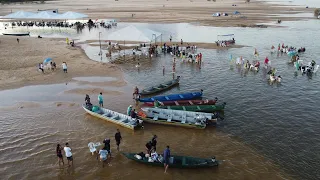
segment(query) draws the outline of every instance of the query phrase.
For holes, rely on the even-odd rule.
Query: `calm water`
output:
[[[0,149],[1,153],[0,172],[5,179],[29,179],[36,176],[40,179],[57,178],[68,179],[72,178],[83,179],[103,178],[118,179],[255,179],[320,179],[319,164],[320,158],[317,153],[320,149],[319,94],[319,75],[315,75],[311,78],[294,73],[294,68],[287,64],[289,58],[285,55],[270,54],[270,47],[282,42],[294,46],[305,46],[308,50],[300,57],[306,61],[319,60],[319,43],[314,40],[319,36],[320,21],[306,21],[302,22],[286,22],[282,24],[288,28],[253,29],[249,28],[221,28],[197,26],[186,24],[135,24],[162,32],[165,40],[172,34],[177,41],[182,38],[186,41],[213,42],[218,34],[235,33],[237,43],[252,46],[240,49],[222,50],[209,50],[199,49],[204,58],[202,67],[177,61],[176,74],[182,76],[180,86],[166,93],[188,92],[203,89],[205,98],[219,97],[221,101],[227,102],[224,121],[219,123],[216,129],[212,127],[202,131],[153,125],[147,125],[143,131],[133,132],[120,127],[124,138],[122,149],[126,151],[143,151],[145,142],[155,133],[159,136],[159,149],[163,149],[168,144],[172,147],[172,151],[180,154],[203,157],[214,156],[224,161],[220,168],[195,171],[183,170],[171,170],[169,175],[164,176],[162,168],[155,168],[137,164],[126,159],[111,148],[115,152],[111,167],[102,168],[89,153],[87,143],[91,141],[101,141],[106,137],[112,137],[117,126],[86,115],[78,104],[82,103],[84,95],[64,94],[65,91],[80,87],[75,83],[27,87],[14,90],[1,91],[0,96],[4,99],[0,105],[4,106],[19,102],[31,101],[39,103],[40,107],[12,110],[1,110],[0,123]],[[132,87],[137,84],[141,87],[146,87],[172,78],[171,69],[173,58],[169,55],[163,55],[148,62],[143,62],[139,71],[133,66],[123,66],[128,86],[111,89],[123,92],[121,96],[106,96],[106,105],[112,109],[122,112],[132,103],[131,95]],[[263,70],[255,74],[235,67],[230,69],[229,56],[237,57],[241,56],[252,61],[254,46],[259,50],[261,62],[267,55],[284,80],[280,85],[270,85]],[[58,168],[54,148],[56,143],[64,143],[68,141],[74,149],[75,168]],[[97,39],[97,31],[92,31],[90,37],[86,31],[82,36],[76,35],[80,40]],[[100,82],[92,78],[80,78],[76,80]],[[99,52],[98,46],[88,52]],[[81,85],[80,88],[90,88],[90,85]],[[56,101],[65,101],[60,105],[55,105]],[[164,76],[162,73],[162,65],[166,68]],[[92,95],[93,103],[97,97]],[[107,77],[104,81],[111,80]]]

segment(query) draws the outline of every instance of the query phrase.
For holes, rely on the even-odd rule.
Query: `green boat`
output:
[[[202,168],[218,166],[219,164],[219,162],[214,158],[216,157],[208,158],[208,159],[192,157],[185,156],[181,156],[171,155],[172,160],[173,158],[173,163],[171,163],[169,164],[169,168]],[[149,163],[148,158],[144,157],[140,159],[139,159],[135,156],[138,154],[134,153],[121,153],[129,159],[133,160],[137,162],[149,165],[155,166],[159,166],[163,167],[163,163],[159,161],[154,162],[150,162]]]
[[[200,112],[204,112],[211,113],[217,111],[223,111],[226,104],[227,103],[222,103],[224,104],[216,105],[200,105],[184,106],[160,106],[159,108],[165,109],[178,110],[189,111]]]
[[[154,87],[152,87],[145,89],[140,92],[141,95],[148,95],[158,93],[162,91],[167,90],[179,84],[180,76],[177,76],[177,78],[173,80],[160,84]]]

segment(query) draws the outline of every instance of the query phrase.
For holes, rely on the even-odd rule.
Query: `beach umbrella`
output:
[[[237,15],[242,14],[238,11],[233,11],[235,12],[232,14]]]
[[[45,64],[50,62],[51,60],[52,62],[52,58],[47,58],[42,62]]]

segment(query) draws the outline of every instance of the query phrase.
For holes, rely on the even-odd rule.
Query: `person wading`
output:
[[[68,143],[64,144],[66,145],[64,148],[65,153],[68,161],[68,166],[70,166],[70,160],[71,162],[73,167],[73,161],[72,152],[71,148],[70,148]]]
[[[57,144],[56,151],[56,152],[58,159],[59,167],[60,165],[60,163],[61,161],[64,166],[64,162],[62,153],[62,149],[64,149],[59,145],[61,144]]]
[[[117,131],[115,134],[115,139],[117,147],[118,152],[119,150],[119,146],[121,142],[122,138],[121,134],[118,128]]]

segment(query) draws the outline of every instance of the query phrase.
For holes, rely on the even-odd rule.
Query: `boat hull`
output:
[[[178,110],[186,111],[201,112],[206,112],[211,113],[217,111],[223,111],[225,106],[225,103],[224,103],[220,105],[201,105],[185,106],[160,106],[159,108],[165,109]]]
[[[149,98],[143,98],[138,100],[141,102],[154,102],[156,100],[161,101],[159,102],[168,101],[173,101],[184,100],[188,100],[192,99],[201,98],[202,96],[202,92],[191,92],[193,93],[176,94],[169,95],[165,96],[157,96]]]
[[[173,156],[173,163],[169,163],[169,167],[172,168],[207,168],[216,166],[220,165],[219,164],[218,160],[212,161],[212,159],[197,158],[195,157],[181,156],[171,155],[172,158]],[[163,163],[156,161],[158,162],[148,162],[148,159],[146,158],[139,159],[135,158],[135,153],[122,153],[123,155],[127,157],[127,158],[140,163],[153,166],[157,166],[162,167],[164,166]]]
[[[208,102],[205,101],[207,100],[181,100],[179,101],[168,101],[160,102],[165,106],[183,106],[200,105],[214,105],[216,104],[216,100],[208,100]],[[154,103],[150,102],[145,102],[144,105],[146,106],[153,107],[154,105]]]
[[[175,79],[171,81],[168,81],[168,82],[155,86],[157,87],[154,87],[142,90],[140,94],[143,95],[149,95],[161,92],[169,89],[179,84],[179,79]]]
[[[102,115],[89,110],[83,105],[84,106],[82,106],[85,111],[89,114],[93,116],[104,120],[109,122],[114,123],[123,127],[125,127],[132,130],[138,129],[141,126],[136,126],[120,122],[121,121],[117,121]]]
[[[29,33],[3,33],[3,35],[12,36],[28,36],[31,34]]]
[[[171,126],[181,127],[185,128],[198,129],[205,129],[206,127],[206,125],[202,125],[188,124],[183,124],[179,122],[169,122],[166,120],[156,120],[158,121],[152,120],[154,119],[140,117],[143,121],[148,123],[164,125]],[[215,122],[218,121],[216,120],[218,119],[214,119],[210,121]]]

